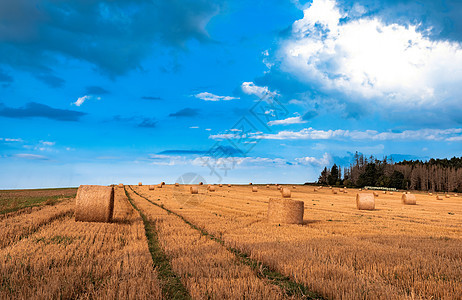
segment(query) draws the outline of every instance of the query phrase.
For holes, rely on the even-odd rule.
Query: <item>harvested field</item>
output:
[[[304,213],[302,225],[271,224],[267,220],[269,198],[281,198],[281,192],[274,187],[255,185],[259,193],[251,193],[248,185],[224,186],[210,194],[204,186],[198,188],[198,194],[191,195],[188,185],[181,188],[166,184],[162,189],[149,190],[149,186],[129,186],[115,188],[114,223],[75,222],[73,218],[75,189],[57,202],[4,214],[0,226],[0,299],[68,298],[195,299],[234,299],[239,298],[262,299],[367,299],[458,299],[462,293],[462,197],[437,199],[425,193],[414,193],[417,205],[402,205],[401,193],[383,194],[375,199],[375,211],[356,210],[356,190],[349,188],[349,193],[332,194],[332,190],[319,188],[314,193],[313,186],[298,186],[291,194],[291,200],[303,201]],[[45,198],[55,196],[56,190],[36,192]],[[18,203],[24,203],[18,191],[9,191],[10,195],[17,195]],[[10,200],[10,207],[20,207]]]

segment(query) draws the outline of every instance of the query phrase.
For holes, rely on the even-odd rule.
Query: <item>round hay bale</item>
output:
[[[454,197],[458,197],[458,194],[454,194]]]
[[[219,183],[219,187],[222,187],[224,185],[220,184]]]
[[[119,183],[118,187],[119,186],[121,188],[125,187],[124,186],[124,184],[123,183]]]
[[[303,224],[304,202],[296,200],[288,199],[274,198],[270,198],[268,206],[268,222],[272,223],[285,224]]]
[[[250,185],[252,185],[251,181],[249,184]]]
[[[276,183],[275,186],[279,186],[280,185]]]
[[[315,188],[314,187],[313,192],[317,192],[318,190],[319,189]]]
[[[436,200],[443,200],[443,197],[442,197],[438,195],[436,195]]]
[[[149,185],[149,190],[154,190],[155,188],[155,186],[153,185]]]
[[[208,189],[210,192],[214,192],[215,190],[215,186],[211,185],[208,187]]]
[[[333,194],[337,194],[337,190],[333,189],[332,188],[332,192]]]
[[[75,221],[92,222],[111,222],[114,209],[114,191],[112,187],[92,185],[81,185],[77,191],[75,209]]]
[[[162,188],[162,184],[158,184],[157,187],[158,188]]]
[[[231,187],[231,184],[226,185],[229,187]]]
[[[203,185],[203,182],[199,182],[199,185]]]
[[[373,192],[374,197],[378,197],[380,195],[376,192]]]
[[[431,196],[434,194],[430,192],[430,193],[427,194]]]
[[[332,186],[329,186],[329,189],[332,189]]]
[[[446,198],[450,198],[450,195],[448,194],[445,195]]]
[[[281,186],[277,186],[277,190],[281,190],[283,188]]]
[[[292,189],[296,189],[296,186],[292,186]]]
[[[391,191],[388,193],[391,195],[393,195],[393,192]]]
[[[401,200],[402,204],[409,205],[416,205],[416,199],[415,195],[411,194],[404,194],[406,195],[402,195]]]
[[[139,181],[138,186],[142,186],[142,182],[140,182]]]
[[[374,210],[375,208],[375,198],[373,193],[357,193],[356,198],[356,205],[358,210]]]
[[[178,187],[179,185],[179,183],[175,183],[175,186]]]
[[[266,185],[266,188],[269,189],[271,187],[268,185]]]
[[[383,194],[387,194],[387,192],[385,191],[383,191]]]
[[[196,186],[191,186],[190,189],[190,193],[193,194],[198,194],[198,187]]]
[[[347,190],[343,190],[343,194],[344,192],[345,194],[349,192]]]
[[[360,188],[359,191],[362,191],[362,188]]]
[[[283,188],[279,191],[281,191],[281,194],[283,198],[290,198],[291,196],[291,190],[288,188]]]
[[[258,190],[258,188],[254,186],[253,188],[252,186],[252,192],[257,192]]]

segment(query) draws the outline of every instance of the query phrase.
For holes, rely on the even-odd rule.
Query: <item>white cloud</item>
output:
[[[282,125],[299,124],[306,123],[308,122],[304,120],[299,116],[295,116],[297,117],[290,117],[282,120],[278,120],[270,121],[268,123],[269,126],[278,125]]]
[[[19,138],[0,138],[0,141],[11,142],[22,142],[23,140]]]
[[[86,95],[84,96],[83,96],[77,99],[78,100],[72,103],[72,104],[80,107],[85,101],[92,99],[101,100],[101,97],[95,97],[90,95]]]
[[[266,86],[263,87],[255,85],[253,82],[243,82],[241,86],[242,91],[247,94],[250,95],[255,95],[260,98],[262,98],[265,96],[275,96],[279,94],[276,92],[270,91],[268,87]]]
[[[216,95],[208,92],[202,92],[195,95],[196,98],[206,101],[227,101],[232,100],[239,99],[239,97],[223,96]]]
[[[198,126],[191,126],[188,128],[193,129],[197,129],[200,127]]]
[[[340,22],[343,17],[364,15],[364,7],[356,6],[354,10],[342,15],[334,0],[314,0],[312,4],[304,10],[304,17],[293,24],[291,37],[283,42],[277,54],[282,70],[294,74],[302,80],[310,83],[317,82],[325,89],[339,91],[355,98],[372,101],[380,100],[383,105],[407,107],[434,105],[444,102],[459,105],[459,87],[462,82],[462,48],[460,43],[451,41],[433,41],[417,30],[416,26],[404,26],[396,24],[386,24],[376,17],[362,17]]]
[[[211,131],[213,129],[208,128],[204,129],[207,131]]]
[[[445,141],[458,141],[462,140],[462,128],[440,129],[430,129],[408,130],[400,132],[395,132],[389,131],[381,132],[374,130],[364,130],[366,131],[335,129],[337,130],[318,130],[310,127],[297,131],[284,130],[276,133],[271,133],[264,134],[260,132],[244,134],[224,134],[210,135],[209,138],[218,140],[223,139],[257,139],[280,140],[327,140],[340,139],[363,140],[372,140],[376,141],[391,140],[422,140]]]
[[[325,166],[330,165],[330,161],[331,159],[328,153],[324,153],[323,157],[319,158],[313,157],[307,157],[295,158],[295,162],[296,161],[301,164],[305,165],[320,166]]]
[[[46,146],[53,146],[57,143],[56,142],[44,141],[40,141],[40,143]]]

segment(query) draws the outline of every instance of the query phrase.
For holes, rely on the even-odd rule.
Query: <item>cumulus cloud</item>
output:
[[[207,92],[202,92],[195,95],[196,98],[206,101],[227,101],[232,100],[239,99],[239,97],[225,96],[221,96],[217,95]]]
[[[88,100],[93,99],[101,100],[101,98],[100,97],[96,97],[89,95],[84,95],[86,96],[79,97],[76,101],[72,103],[73,105],[78,106],[80,107],[84,102]]]
[[[331,158],[328,153],[324,153],[324,154],[321,158],[311,157],[307,157],[295,158],[295,161],[299,163],[300,164],[304,165],[321,166],[325,166],[330,165],[331,159]]]
[[[283,125],[300,124],[307,123],[307,121],[302,119],[302,117],[298,116],[294,117],[290,117],[285,119],[279,120],[269,121],[268,124],[269,126],[278,125]]]
[[[271,92],[267,86],[260,86],[256,85],[252,82],[244,82],[241,84],[241,88],[244,93],[250,95],[254,95],[260,98],[262,98],[266,96],[275,96],[279,93],[272,91]]]
[[[441,105],[458,105],[460,96],[459,87],[462,80],[462,48],[460,42],[431,40],[414,25],[402,25],[390,22],[385,23],[378,16],[358,16],[358,8],[354,11],[341,11],[334,0],[314,0],[310,6],[304,10],[304,17],[293,24],[290,36],[282,42],[276,56],[280,63],[281,70],[293,74],[300,80],[310,84],[316,83],[325,91],[336,91],[348,96],[353,101],[378,103],[384,106],[405,108]]]

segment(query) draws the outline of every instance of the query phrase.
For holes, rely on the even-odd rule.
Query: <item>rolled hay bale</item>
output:
[[[332,186],[329,186],[329,189],[332,189]]]
[[[427,194],[431,196],[434,194],[430,192],[430,193]]]
[[[123,183],[119,183],[118,185],[121,189],[122,187],[123,189],[124,185]]]
[[[203,185],[203,182],[199,182],[199,185]]]
[[[356,205],[358,210],[374,210],[375,208],[375,198],[373,193],[357,193],[356,198]]]
[[[387,194],[387,192],[385,191],[383,191],[383,194]]]
[[[377,192],[373,192],[374,197],[379,197],[379,194]]]
[[[153,185],[149,185],[149,190],[154,190],[155,188],[155,186]]]
[[[190,193],[193,194],[198,194],[198,187],[196,186],[191,186],[190,189]]]
[[[288,188],[282,188],[280,191],[283,198],[290,198],[291,196],[291,190]]]
[[[458,197],[458,194],[454,194],[454,197]]]
[[[313,192],[317,192],[318,190],[319,189],[315,188],[314,187]]]
[[[337,194],[337,190],[333,189],[332,190],[332,194]]]
[[[75,221],[90,222],[111,222],[114,209],[114,191],[112,187],[92,185],[81,185],[78,189],[76,197],[75,212]]]
[[[268,206],[268,222],[272,223],[285,224],[303,224],[304,206],[304,202],[296,200],[288,199],[274,198],[270,198]]]
[[[416,199],[415,195],[411,194],[404,194],[406,195],[402,195],[401,200],[402,204],[409,205],[416,205]]]
[[[257,192],[258,190],[258,188],[254,186],[253,188],[252,186],[252,192]]]
[[[222,187],[224,185],[220,184],[219,183],[219,187]]]
[[[229,187],[231,187],[231,184],[226,185]]]
[[[165,182],[161,182],[161,185],[165,185]]]
[[[158,184],[157,187],[158,188],[162,188],[162,184]]]
[[[269,189],[271,187],[268,185],[266,185],[266,188]]]
[[[251,181],[249,184],[250,185],[252,185]]]
[[[445,195],[446,198],[450,198],[450,195],[448,194]]]
[[[179,184],[180,183],[175,183],[175,187],[176,185],[178,188]]]
[[[212,185],[208,187],[208,189],[210,192],[214,192],[215,190],[215,186]]]
[[[138,186],[142,186],[143,185],[141,181],[140,183],[139,181]]]
[[[360,188],[359,191],[362,191],[362,188]]]
[[[345,194],[349,192],[347,190],[343,190],[343,194],[344,192]]]
[[[296,189],[296,186],[292,186],[292,189]]]
[[[436,200],[443,200],[443,197],[442,197],[438,195],[436,195]]]
[[[391,191],[388,193],[391,195],[393,195],[393,192]]]
[[[277,190],[281,190],[283,188],[281,186],[277,186]]]
[[[276,183],[275,186],[279,186],[280,185]]]

